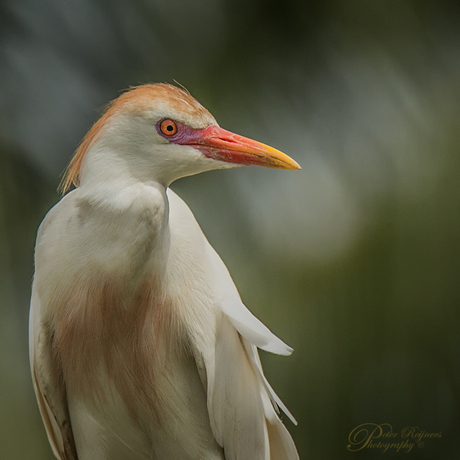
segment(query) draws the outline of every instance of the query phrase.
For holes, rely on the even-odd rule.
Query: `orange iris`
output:
[[[162,133],[168,136],[171,136],[177,133],[177,126],[175,122],[169,119],[167,119],[161,122],[160,128]]]

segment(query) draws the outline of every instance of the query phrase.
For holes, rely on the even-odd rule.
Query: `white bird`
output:
[[[87,134],[68,167],[63,180],[64,193],[74,184],[77,188],[66,195],[47,214],[38,231],[30,315],[30,359],[35,390],[46,431],[55,456],[61,460],[298,460],[295,444],[278,416],[278,406],[295,423],[292,416],[271,388],[263,373],[257,348],[286,356],[293,351],[246,309],[222,260],[209,244],[187,205],[169,187],[174,180],[205,171],[251,164],[287,169],[300,169],[296,162],[278,150],[221,129],[211,114],[186,91],[167,84],[153,84],[133,88],[115,100]]]

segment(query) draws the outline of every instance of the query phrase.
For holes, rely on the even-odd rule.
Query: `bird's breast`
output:
[[[74,192],[53,210],[40,235],[37,256],[37,288],[47,310],[45,318],[53,332],[54,357],[62,371],[67,390],[77,405],[90,401],[102,401],[98,416],[117,411],[120,406],[134,419],[171,421],[177,431],[176,407],[185,407],[187,416],[178,417],[193,426],[195,415],[205,431],[209,430],[205,393],[193,356],[193,347],[207,346],[214,341],[216,308],[208,280],[208,267],[205,248],[207,243],[190,210],[177,196],[169,192],[169,200],[156,190],[145,189],[153,195],[146,199],[144,195],[132,199],[120,210],[85,200]],[[118,401],[113,408],[108,403],[112,400]],[[60,259],[59,268],[53,261]]]
[[[55,345],[56,357],[60,360],[70,402],[70,410],[73,423],[86,427],[88,419],[96,423],[95,430],[105,427],[99,436],[107,436],[107,445],[114,449],[111,458],[131,458],[131,456],[117,457],[127,446],[151,455],[154,450],[158,458],[203,458],[203,452],[216,451],[216,458],[220,458],[220,449],[217,445],[210,429],[205,390],[190,348],[189,324],[191,320],[184,315],[184,298],[166,295],[165,286],[152,275],[146,277],[134,294],[127,296],[120,289],[121,281],[100,284],[84,295],[89,308],[84,316],[63,317],[56,329]],[[81,298],[76,297],[70,301],[81,303]]]
[[[52,336],[54,360],[62,375],[68,397],[72,425],[77,432],[87,432],[88,420],[94,420],[97,436],[111,436],[107,443],[114,447],[114,459],[117,449],[123,449],[117,439],[146,453],[154,445],[159,458],[204,458],[199,452],[212,451],[221,459],[221,448],[217,445],[210,428],[205,389],[206,375],[196,360],[202,350],[214,347],[218,309],[209,280],[210,265],[207,259],[207,242],[191,212],[182,200],[171,192],[164,196],[155,192],[153,198],[140,197],[116,212],[109,206],[104,207],[80,198],[74,191],[58,205],[44,221],[37,243],[37,268],[35,284],[45,309],[43,317]],[[96,426],[105,428],[100,434]]]
[[[43,317],[53,332],[54,352],[62,367],[66,381],[78,393],[103,395],[105,381],[110,381],[127,401],[128,393],[136,395],[139,404],[150,404],[153,396],[146,388],[154,388],[155,372],[154,360],[163,355],[165,348],[163,344],[181,342],[166,339],[166,334],[174,334],[170,303],[163,287],[163,279],[169,251],[168,206],[165,194],[154,187],[140,186],[121,190],[122,197],[112,199],[118,206],[112,205],[110,199],[99,200],[78,190],[61,201],[46,217],[37,241],[37,268],[36,283],[42,303],[47,306]]]

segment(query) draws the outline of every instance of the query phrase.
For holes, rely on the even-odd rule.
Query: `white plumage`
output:
[[[274,149],[219,129],[213,117],[186,92],[170,85],[147,85],[131,90],[118,98],[85,138],[67,172],[64,188],[72,181],[78,186],[49,211],[39,230],[36,247],[36,265],[30,313],[30,357],[35,390],[51,446],[58,460],[176,460],[293,460],[299,458],[294,443],[275,410],[278,406],[295,421],[271,388],[263,373],[257,348],[288,356],[292,350],[272,333],[244,306],[225,266],[206,239],[188,206],[168,187],[174,179],[208,170],[249,164],[298,169],[297,163]]]

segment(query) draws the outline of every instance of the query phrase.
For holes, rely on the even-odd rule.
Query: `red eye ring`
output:
[[[163,134],[167,136],[171,136],[177,133],[178,128],[176,123],[172,120],[170,119],[166,119],[162,121],[160,125],[160,129]]]

